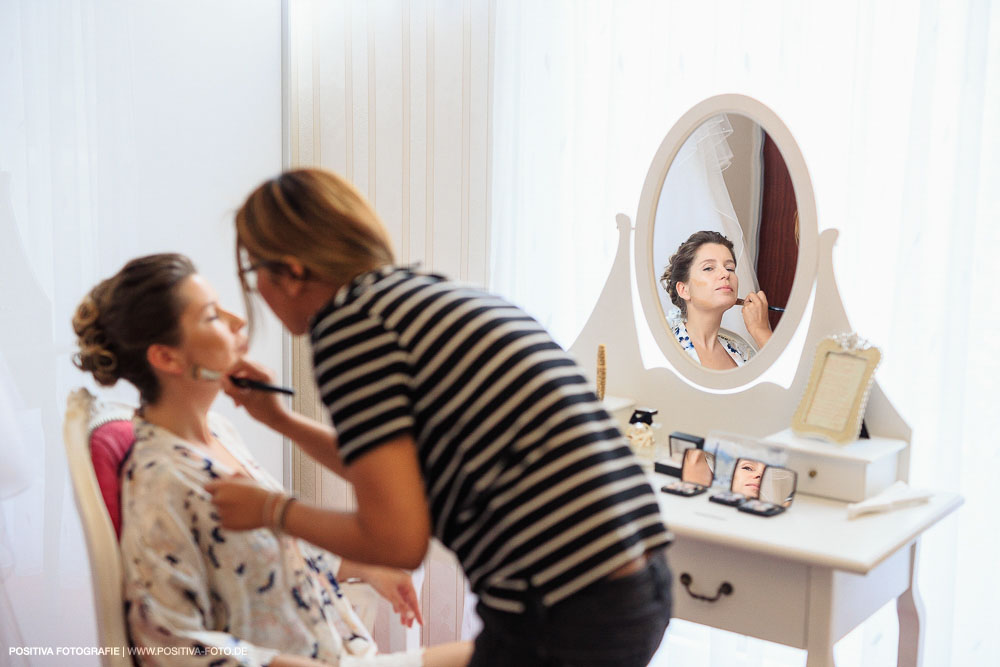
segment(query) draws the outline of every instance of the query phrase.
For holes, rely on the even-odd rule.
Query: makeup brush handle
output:
[[[785,308],[781,307],[773,306],[768,305],[768,310],[778,312],[785,312]],[[741,298],[737,298],[736,305],[744,306],[745,300]]]
[[[294,396],[294,390],[284,387],[273,385],[248,378],[231,376],[230,380],[235,386],[246,389],[250,389],[275,393],[282,393],[290,396]]]

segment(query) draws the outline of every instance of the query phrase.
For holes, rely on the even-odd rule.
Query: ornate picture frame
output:
[[[816,437],[838,444],[844,444],[855,441],[859,434],[875,371],[881,360],[881,351],[855,333],[825,337],[818,345],[806,390],[792,418],[791,429],[798,435]]]

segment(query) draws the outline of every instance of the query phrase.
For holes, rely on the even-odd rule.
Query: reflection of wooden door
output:
[[[787,303],[795,273],[798,251],[798,241],[796,237],[797,204],[791,178],[778,148],[771,138],[765,133],[762,151],[763,163],[763,176],[760,220],[758,238],[757,276],[760,290],[764,291],[770,305],[784,307]],[[772,328],[776,327],[782,313],[770,310],[769,315]]]

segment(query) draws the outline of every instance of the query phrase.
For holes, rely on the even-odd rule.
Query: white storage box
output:
[[[860,502],[880,492],[897,480],[900,455],[909,444],[902,440],[875,437],[843,445],[832,444],[821,440],[799,436],[787,429],[778,433],[762,438],[763,442],[780,446],[788,450],[787,467],[798,473],[797,492],[849,502]]]

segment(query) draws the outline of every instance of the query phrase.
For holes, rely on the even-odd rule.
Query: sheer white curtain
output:
[[[135,256],[173,250],[190,255],[219,293],[220,302],[240,308],[233,254],[232,212],[253,185],[281,169],[281,0],[215,2],[125,3],[106,0],[5,0],[0,6],[0,330],[0,664],[99,664],[96,656],[57,657],[8,655],[9,646],[94,648],[96,639],[89,566],[67,476],[61,425],[68,391],[83,384],[99,389],[70,363],[75,344],[70,316],[87,289]],[[279,477],[283,467],[282,440],[220,401],[217,408],[230,414],[263,464]],[[267,317],[251,354],[278,371],[282,364],[281,329]],[[135,402],[135,393],[121,386],[109,394]]]
[[[365,194],[386,224],[401,263],[419,263],[423,268],[480,286],[487,283],[489,232],[489,138],[493,0],[444,1],[440,0],[294,0],[290,1],[290,155],[293,165],[319,165],[343,174]],[[380,602],[373,632],[381,650],[400,650],[473,636],[478,631],[474,598],[466,593],[466,581],[452,554],[434,542],[422,568],[420,592],[426,626],[408,629],[395,622],[390,603]],[[302,495],[338,509],[354,507],[350,486],[300,453],[293,459],[295,482]],[[307,340],[293,350],[293,360],[300,354],[309,368],[310,351]],[[317,414],[324,412],[317,399]]]
[[[637,149],[648,142],[651,157],[658,141],[670,126],[667,117],[650,128],[632,118],[623,126],[621,113],[636,102],[622,99],[630,93],[622,76],[621,44],[610,16],[615,14],[617,5],[592,3],[516,2],[497,3],[494,70],[493,202],[491,236],[491,286],[529,310],[567,347],[572,341],[605,281],[617,240],[613,217],[626,201],[638,200],[647,154],[633,160]]]
[[[513,0],[497,4],[491,287],[526,306],[568,346],[575,338],[599,293],[614,251],[616,211],[634,214],[649,161],[672,122],[697,101],[718,93],[737,92],[756,97],[775,110],[793,132],[807,161],[816,195],[820,227],[841,230],[834,260],[843,297],[854,327],[884,348],[878,379],[913,429],[912,483],[964,493],[965,507],[925,535],[921,548],[920,585],[927,612],[925,665],[989,665],[1000,652],[993,603],[1000,593],[1000,548],[991,494],[999,461],[1000,412],[992,404],[1000,368],[1000,316],[992,267],[1000,251],[1000,133],[994,120],[1000,117],[1000,7],[985,0],[859,1],[836,3],[641,0],[614,3],[520,2]],[[676,622],[665,650],[672,665],[801,665],[801,652]],[[836,647],[841,665],[895,665],[895,618],[890,605]]]

